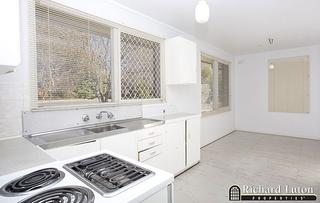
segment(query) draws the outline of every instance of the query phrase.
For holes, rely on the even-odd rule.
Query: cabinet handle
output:
[[[154,152],[150,153],[150,155],[155,155],[156,153],[156,151],[152,151]]]
[[[155,143],[155,141],[151,142],[150,141],[149,146],[156,144]]]
[[[149,135],[154,135],[156,133],[154,132],[150,132]]]
[[[76,146],[90,143],[96,142],[96,140],[89,140],[91,141],[80,142],[82,143],[77,143],[71,146]]]

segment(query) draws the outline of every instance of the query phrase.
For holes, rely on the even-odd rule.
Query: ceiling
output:
[[[233,54],[237,55],[272,50],[291,48],[311,45],[316,44],[320,44],[320,0],[207,0],[210,7],[211,16],[207,24],[197,24],[194,19],[194,9],[198,0],[116,0],[119,3],[179,29],[213,45],[223,49]],[[268,38],[274,38],[274,43],[272,46],[268,44]]]

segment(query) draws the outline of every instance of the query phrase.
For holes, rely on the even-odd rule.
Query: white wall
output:
[[[294,49],[275,51],[236,57],[237,64],[236,65],[236,119],[236,129],[241,130],[275,134],[316,139],[320,139],[320,93],[319,89],[320,85],[320,46],[313,46]],[[271,58],[277,58],[299,56],[303,56],[308,54],[310,57],[310,113],[306,114],[292,113],[282,113],[268,112],[268,68],[267,61]]]
[[[26,8],[27,1],[19,1],[24,5],[21,5],[21,36],[22,62],[15,73],[4,75],[0,75],[0,109],[1,113],[0,120],[0,138],[16,136],[20,136],[22,132],[21,112],[30,110],[30,89],[28,43],[28,24],[25,23],[28,15]],[[157,36],[164,38],[168,38],[181,35],[189,39],[196,40],[201,51],[206,49],[207,53],[223,59],[232,61],[232,56],[217,48],[195,39],[194,37],[163,23],[135,11],[127,8],[111,0],[53,0],[55,1],[77,9],[135,29]],[[200,113],[200,98],[199,94],[200,88],[199,84],[192,86],[168,86],[168,105],[163,105],[173,110],[172,105],[176,105],[178,110],[188,111],[192,113]],[[225,116],[221,116],[206,118],[207,124],[202,124],[203,134],[206,139],[211,141],[218,137],[222,136],[222,133],[232,128],[233,130],[233,119],[229,119],[229,112]],[[229,122],[221,127],[219,123]],[[213,137],[211,132],[215,132]]]

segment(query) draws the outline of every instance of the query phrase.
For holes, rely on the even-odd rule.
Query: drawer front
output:
[[[162,151],[161,146],[163,145],[160,145],[149,149],[142,152],[139,152],[139,161],[143,162],[156,156],[162,153]]]
[[[150,138],[149,138],[142,140],[141,139],[138,143],[138,150],[139,152],[156,146],[162,144],[162,136],[158,136]]]
[[[142,130],[139,134],[138,136],[138,140],[141,140],[153,137],[160,136],[163,134],[163,130],[162,126],[158,126],[160,127],[154,127]]]

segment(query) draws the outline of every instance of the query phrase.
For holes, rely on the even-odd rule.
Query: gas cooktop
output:
[[[64,165],[64,168],[97,192],[106,197],[110,197],[120,193],[125,190],[154,175],[152,171],[145,169],[120,159],[105,153],[104,153]]]

